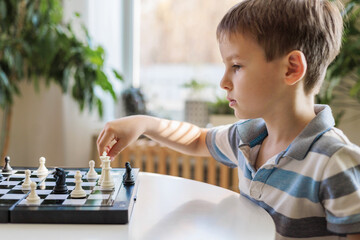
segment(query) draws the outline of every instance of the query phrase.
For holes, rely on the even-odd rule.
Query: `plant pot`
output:
[[[237,119],[234,115],[222,114],[213,114],[211,115],[210,116],[210,124],[213,126],[218,126],[230,124],[237,122],[240,119]]]

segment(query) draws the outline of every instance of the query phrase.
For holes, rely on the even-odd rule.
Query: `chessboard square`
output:
[[[12,189],[6,194],[25,194],[29,192],[29,190],[23,190],[25,191],[18,189]]]
[[[42,205],[62,205],[62,204],[64,201],[64,199],[44,199],[42,203]]]
[[[47,182],[46,180],[45,185],[48,186],[54,187],[56,184],[56,182]]]
[[[88,199],[108,199],[110,195],[111,194],[93,194],[89,195]]]
[[[71,191],[75,188],[75,185],[71,186],[67,186],[68,190]]]
[[[18,205],[27,206],[37,206],[41,204],[44,200],[42,199],[39,200],[39,202],[33,203],[28,202],[27,199],[23,199],[23,201],[22,199]]]
[[[19,184],[21,182],[19,181],[2,181],[1,183],[0,181],[0,185],[14,186]]]
[[[52,189],[48,190],[44,189],[45,190],[38,190],[36,191],[38,195],[49,195],[53,190]]]
[[[9,180],[14,181],[23,181],[25,177],[24,175],[24,177],[20,177],[16,176],[17,177],[11,176],[10,175]]]
[[[107,201],[108,200],[94,199],[87,199],[87,200],[84,205],[87,206],[101,206],[106,205]]]
[[[16,173],[17,171],[18,170],[14,170],[7,172],[2,172],[4,171],[0,172],[4,175],[11,175]]]
[[[63,205],[84,205],[87,199],[66,199],[63,203]]]
[[[52,194],[48,195],[45,199],[53,199],[51,200],[55,199],[59,200],[63,199],[61,200],[67,199],[69,195],[67,194]]]
[[[75,176],[76,172],[75,170],[71,170],[67,172],[67,176],[69,177],[70,176]]]
[[[12,188],[14,190],[22,190],[23,189],[21,184],[19,185],[17,185]]]
[[[0,194],[5,194],[11,190],[9,189],[0,189]]]
[[[104,193],[100,190],[95,190],[95,189],[94,187],[92,194],[102,194]]]
[[[18,203],[18,199],[4,199],[0,198],[0,206],[7,206],[15,204],[17,201]]]
[[[26,194],[6,194],[4,195],[0,198],[1,199],[18,199],[18,200],[23,198]]]
[[[92,192],[92,190],[85,190],[84,188],[85,193],[88,195],[90,195]]]
[[[75,182],[75,178],[66,178],[66,183],[70,183]]]
[[[80,185],[85,186],[93,186],[91,187],[96,186],[96,182],[84,182]]]
[[[46,184],[44,189],[41,190],[53,190],[54,186],[49,186]]]

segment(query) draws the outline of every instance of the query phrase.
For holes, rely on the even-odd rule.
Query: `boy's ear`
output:
[[[295,84],[299,81],[305,76],[307,68],[307,64],[306,59],[304,55],[301,51],[295,50],[291,52],[286,56],[287,65],[287,69],[285,77],[285,80],[286,84],[290,85],[294,85]]]

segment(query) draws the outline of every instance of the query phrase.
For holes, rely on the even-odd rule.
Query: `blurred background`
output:
[[[111,0],[103,1],[89,0],[37,1],[15,0],[0,0],[0,64],[1,90],[0,94],[1,114],[1,137],[2,155],[9,155],[13,166],[37,166],[40,156],[46,157],[48,166],[87,167],[90,159],[94,158],[95,140],[106,122],[124,116],[134,114],[147,114],[165,118],[192,122],[203,127],[209,127],[236,121],[224,98],[225,93],[218,87],[224,70],[215,34],[216,27],[223,15],[239,0]],[[318,98],[317,102],[331,104],[339,126],[353,142],[360,145],[359,126],[360,57],[359,16],[359,4],[354,1],[346,1],[347,33],[342,53],[330,70],[324,88]]]

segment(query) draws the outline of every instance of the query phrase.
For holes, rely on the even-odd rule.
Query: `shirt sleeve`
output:
[[[325,209],[328,230],[340,234],[360,233],[360,148],[354,145],[346,146],[337,151],[330,159],[324,170],[323,176],[320,185],[320,198]]]
[[[237,167],[238,163],[237,159],[239,142],[240,141],[237,132],[236,124],[231,125],[227,125],[213,128],[208,131],[206,138],[206,144],[212,157],[218,161],[228,166],[233,168]]]

